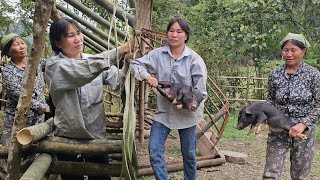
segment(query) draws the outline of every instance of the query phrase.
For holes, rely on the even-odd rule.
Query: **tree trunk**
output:
[[[135,7],[136,9],[135,20],[136,18],[135,31],[139,33],[142,28],[151,29],[152,12],[153,2],[152,0],[137,0]],[[145,107],[146,83],[143,81],[139,83],[139,140],[142,144],[144,141],[144,115]],[[140,42],[141,48],[141,53],[144,54],[148,51],[146,48],[147,47],[146,43],[142,42]]]
[[[10,146],[8,157],[8,173],[6,179],[11,180],[15,180],[19,178],[20,174],[21,156],[22,146],[18,142],[16,138],[17,132],[26,126],[27,122],[27,115],[30,108],[31,101],[37,69],[40,61],[40,57],[43,49],[46,35],[46,30],[48,22],[54,2],[54,0],[49,0],[45,1],[41,0],[35,0],[35,7],[34,18],[33,33],[34,35],[30,58],[25,71],[25,75],[20,94],[19,103],[18,101],[17,109],[15,113],[14,124],[12,131]]]
[[[43,153],[44,154],[40,154],[29,167],[19,180],[41,180],[45,175],[52,162],[52,158],[49,154]]]

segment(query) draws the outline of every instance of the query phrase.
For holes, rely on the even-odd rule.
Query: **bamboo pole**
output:
[[[34,35],[30,58],[29,58],[27,66],[25,70],[25,74],[15,115],[11,138],[10,147],[8,157],[8,171],[6,179],[9,180],[14,180],[18,179],[20,175],[21,155],[22,148],[21,144],[17,141],[16,137],[16,133],[27,125],[27,113],[30,108],[32,93],[33,93],[34,85],[36,74],[45,40],[46,30],[48,22],[54,2],[54,0],[49,0],[45,1],[39,0],[35,0],[35,9],[34,16],[33,33]]]
[[[83,35],[85,43],[86,42],[101,52],[104,51],[108,50],[107,49],[103,47],[99,44],[94,41],[88,37],[84,35]]]
[[[76,154],[99,155],[103,155],[107,153],[118,153],[122,151],[122,141],[120,140],[97,140],[99,139],[91,140],[80,140],[70,139],[59,137],[46,137],[46,138],[42,140],[38,143],[36,144],[32,144],[28,146],[28,150],[30,147],[30,151],[35,152],[47,153],[62,154],[67,154],[72,155]]]
[[[107,40],[109,39],[112,44],[116,46],[120,46],[120,45],[116,40],[105,33],[105,32],[94,26],[82,18],[78,15],[70,11],[70,10],[59,4],[57,4],[56,7],[65,14],[77,21],[84,26],[100,36],[102,38],[105,40]]]
[[[111,24],[105,19],[103,18],[99,15],[79,2],[80,1],[74,0],[65,0],[65,2],[66,2],[83,13],[84,14],[104,27],[104,28],[109,29],[110,29],[111,26],[113,28]],[[126,33],[123,32],[118,29],[116,29],[117,33],[118,36],[123,39],[126,37]],[[111,13],[112,15],[112,12]],[[116,15],[117,17],[117,14]]]
[[[54,124],[53,118],[50,118],[50,119],[42,123],[41,123],[31,126],[21,129],[17,134],[17,139],[20,144],[25,145],[29,144],[33,142],[41,139],[45,137],[52,132],[54,127],[53,128]]]
[[[48,154],[45,153],[41,154],[40,154],[29,167],[19,180],[41,180],[45,175],[52,161],[52,157]]]
[[[120,19],[125,22],[125,16],[128,19],[128,23],[130,26],[134,28],[136,24],[135,19],[135,17],[125,11],[121,8],[117,6],[116,9],[116,14],[115,12],[116,17]],[[114,11],[114,4],[109,0],[92,0],[95,2],[99,5],[103,7],[112,14]],[[77,1],[75,0],[65,0],[68,1]],[[148,9],[149,8],[148,6],[144,7],[144,8]],[[139,0],[135,2],[138,3]],[[149,0],[147,1],[151,1],[153,0]]]

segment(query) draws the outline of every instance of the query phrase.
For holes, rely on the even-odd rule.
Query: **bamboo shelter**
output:
[[[47,25],[64,16],[71,17],[81,25],[81,30],[84,35],[84,43],[86,47],[98,53],[119,46],[131,36],[135,37],[135,48],[131,52],[146,54],[152,49],[163,45],[167,42],[165,33],[151,31],[152,0],[136,0],[134,16],[115,4],[108,0],[94,0],[95,3],[104,8],[111,14],[111,21],[106,20],[77,0],[66,0],[62,3],[54,0],[43,1],[35,0],[34,24],[33,31],[34,36],[31,54],[32,63],[28,65],[16,113],[10,148],[0,147],[0,158],[8,160],[8,166],[7,179],[11,180],[22,179],[41,179],[45,177],[55,177],[59,174],[76,175],[92,175],[121,177],[125,179],[135,179],[139,176],[154,174],[150,165],[142,165],[138,162],[136,149],[140,147],[137,143],[143,143],[148,137],[153,117],[153,110],[146,105],[152,98],[150,94],[151,90],[142,82],[137,83],[131,75],[127,73],[125,84],[121,92],[112,92],[106,87],[105,92],[106,116],[107,138],[103,140],[79,140],[63,138],[54,136],[54,122],[52,118],[45,122],[26,128],[26,113],[30,106],[35,74],[34,70],[38,66],[42,48],[43,50]],[[197,125],[197,147],[201,155],[197,160],[197,167],[200,168],[222,164],[226,162],[224,155],[220,153],[216,147],[222,135],[229,118],[229,103],[221,90],[212,79],[208,76],[207,87],[209,97],[205,104],[205,118],[203,122]],[[55,154],[68,154],[75,155],[79,154],[94,155],[108,154],[110,164],[59,161],[55,158]],[[182,160],[173,162],[167,162],[169,172],[183,170]],[[26,162],[21,162],[22,154],[32,154]],[[86,18],[71,11],[69,7],[82,13]],[[125,28],[117,28],[117,21],[121,21]],[[121,102],[124,95],[126,100]],[[130,28],[134,33],[129,33]],[[135,93],[138,88],[138,94]],[[104,27],[100,29],[96,27]]]

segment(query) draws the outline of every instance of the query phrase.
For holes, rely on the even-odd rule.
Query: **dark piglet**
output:
[[[176,105],[177,109],[181,109],[182,108],[187,109],[191,111],[195,111],[199,105],[201,101],[205,98],[198,89],[196,89],[190,86],[185,85],[181,83],[172,83],[168,82],[160,81],[158,86],[157,89],[161,95],[167,97],[169,101]]]
[[[268,103],[264,102],[254,102],[247,106],[242,109],[239,113],[238,118],[237,129],[241,130],[250,125],[251,125],[250,131],[248,132],[253,132],[258,133],[261,129],[261,125],[264,123],[268,124],[271,131],[277,132],[285,130],[285,131],[289,131],[295,124],[278,109],[274,106]],[[304,134],[297,135],[303,139],[307,138],[306,134],[302,133]]]

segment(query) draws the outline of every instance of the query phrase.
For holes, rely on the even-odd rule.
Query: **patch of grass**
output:
[[[320,154],[319,149],[316,149],[314,159],[312,164],[311,175],[311,176],[315,178],[316,177],[320,177]]]
[[[181,151],[180,147],[173,147],[169,148],[169,150],[170,154],[179,155],[181,155]]]
[[[320,124],[317,125],[316,134],[316,142],[318,142],[319,144],[320,140]]]
[[[238,116],[234,114],[232,115],[231,115],[227,124],[224,130],[222,137],[223,140],[234,140],[251,141],[255,141],[256,139],[256,137],[252,134],[248,134],[249,130],[249,127],[245,128],[246,129],[240,130],[236,129],[237,121]]]
[[[4,119],[5,114],[3,110],[1,110],[0,113],[0,118],[3,119]]]

